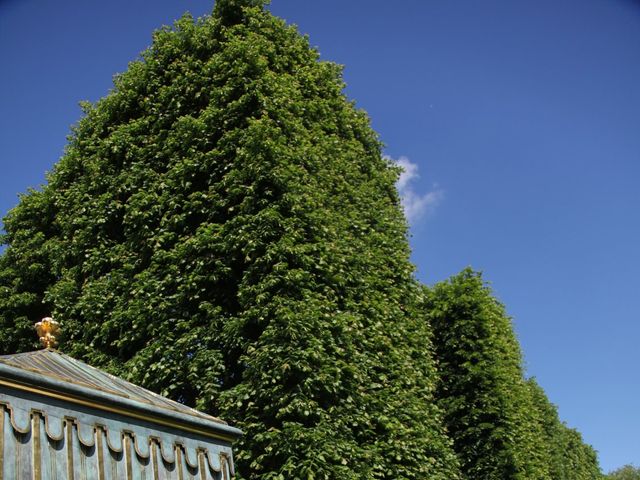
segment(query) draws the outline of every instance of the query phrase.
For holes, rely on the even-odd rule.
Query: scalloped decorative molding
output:
[[[235,476],[232,453],[230,444],[164,427],[143,421],[132,423],[130,418],[115,414],[106,416],[89,408],[71,410],[61,401],[42,403],[36,394],[19,394],[2,390],[0,394],[0,480],[197,480],[229,480]]]

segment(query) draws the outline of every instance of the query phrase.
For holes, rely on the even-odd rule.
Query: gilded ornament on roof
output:
[[[50,317],[45,317],[39,322],[37,322],[35,326],[41,343],[44,348],[54,348],[58,345],[57,338],[59,334],[60,328],[59,323]]]

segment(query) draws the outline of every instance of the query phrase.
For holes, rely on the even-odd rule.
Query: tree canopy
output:
[[[340,67],[322,60],[297,31],[266,11],[262,0],[218,0],[211,16],[196,20],[188,16],[154,34],[152,46],[115,79],[113,91],[95,104],[83,104],[85,115],[73,129],[66,151],[41,188],[28,191],[4,220],[6,250],[0,256],[0,351],[10,353],[34,349],[33,322],[51,313],[61,322],[65,336],[61,348],[70,354],[152,390],[228,420],[246,431],[235,457],[241,477],[249,479],[434,480],[578,480],[600,478],[596,455],[576,431],[565,426],[537,382],[524,379],[520,349],[506,312],[479,274],[469,269],[430,289],[418,285],[409,258],[407,227],[395,186],[399,170],[382,155],[380,142],[366,115],[344,96]]]
[[[640,480],[640,468],[635,467],[631,465],[626,465],[616,470],[611,472],[604,477],[608,480]]]
[[[62,323],[65,335],[62,350],[141,385],[228,420],[246,431],[236,456],[242,477],[254,479],[458,479],[457,463],[433,399],[435,371],[425,325],[415,319],[420,297],[409,258],[407,228],[395,187],[398,171],[381,154],[381,145],[365,114],[344,97],[340,67],[320,60],[305,38],[263,9],[260,1],[220,0],[211,16],[196,21],[188,16],[154,34],[152,46],[115,79],[113,91],[94,105],[84,104],[85,115],[74,128],[65,153],[41,189],[28,192],[4,220],[6,249],[0,260],[0,345],[4,353],[32,349],[32,321],[51,312]]]
[[[534,378],[529,378],[527,384],[535,406],[544,432],[551,477],[552,479],[573,480],[599,480],[602,476],[596,452],[592,447],[584,442],[580,433],[564,424],[559,418],[556,406],[551,403],[543,390]]]
[[[546,479],[551,478],[548,455],[544,441],[544,435],[523,376],[521,352],[510,321],[502,305],[497,301],[479,273],[466,269],[459,274],[427,291],[425,314],[433,330],[433,341],[441,378],[437,392],[438,401],[445,413],[445,422],[451,435],[466,478],[475,480]]]

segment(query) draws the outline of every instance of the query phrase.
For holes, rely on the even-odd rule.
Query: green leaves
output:
[[[228,420],[246,432],[236,448],[238,471],[246,479],[453,480],[461,478],[460,465],[467,479],[585,479],[598,470],[595,455],[576,432],[563,426],[541,390],[523,379],[519,347],[507,315],[477,274],[468,270],[427,292],[417,285],[410,260],[406,226],[395,185],[398,172],[381,154],[381,145],[366,116],[344,97],[340,67],[320,60],[305,38],[265,11],[260,0],[218,0],[212,17],[196,20],[188,16],[154,34],[153,45],[115,79],[112,92],[94,105],[84,105],[85,117],[75,126],[65,153],[40,191],[29,191],[5,220],[5,251],[0,258],[0,349],[5,353],[34,349],[33,322],[51,313],[61,321],[66,336],[61,347],[73,355],[155,391]]]
[[[440,283],[426,291],[425,316],[433,331],[433,340],[440,376],[436,397],[445,414],[445,420],[466,478],[477,480],[539,479],[570,480],[599,479],[601,475],[595,451],[583,442],[579,433],[560,422],[556,409],[534,379],[524,380],[520,349],[509,318],[479,274],[468,268],[445,282]]]
[[[261,7],[268,1],[264,0],[216,0],[213,12],[214,17],[219,18],[222,23],[226,25],[232,25],[245,20],[245,9],[252,7]]]
[[[428,292],[425,308],[427,319],[433,329],[433,340],[441,378],[437,393],[439,403],[445,412],[445,419],[466,477],[472,479],[550,479],[543,432],[535,413],[523,375],[520,350],[509,319],[478,273],[467,269],[445,282],[438,284]]]
[[[545,435],[545,443],[548,451],[550,472],[553,479],[581,480],[596,479],[602,478],[596,452],[590,445],[585,444],[579,432],[570,428],[559,419],[556,407],[549,400],[543,390],[534,379],[528,379],[527,383],[539,421],[543,428]]]
[[[380,144],[365,115],[343,96],[339,66],[320,61],[305,38],[261,8],[263,2],[220,0],[212,17],[195,21],[187,16],[155,34],[153,45],[116,80],[113,92],[92,107],[85,106],[86,116],[76,125],[66,152],[41,191],[28,193],[5,222],[8,248],[0,260],[0,344],[7,352],[33,348],[30,323],[51,312],[61,321],[67,338],[61,347],[73,355],[151,389],[221,417],[246,430],[237,450],[238,469],[245,479],[458,479],[457,463],[433,400],[435,372],[426,327],[415,320],[421,294],[414,281],[404,220],[395,188],[397,173],[381,155]]]
[[[609,473],[609,474],[604,477],[608,480],[635,480],[640,479],[640,469],[635,467],[631,465],[627,465]]]

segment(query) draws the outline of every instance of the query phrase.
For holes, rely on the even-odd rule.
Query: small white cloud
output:
[[[397,159],[386,157],[403,169],[396,185],[398,190],[407,220],[411,223],[432,213],[442,200],[444,195],[443,190],[434,185],[432,191],[425,194],[421,194],[415,191],[412,182],[419,178],[418,169],[418,165],[410,161],[407,157],[402,156]]]
[[[399,178],[397,182],[397,187],[400,192],[408,188],[408,183],[414,179],[419,178],[418,171],[418,165],[413,163],[406,157],[403,156],[396,160],[389,157],[388,158],[402,168],[402,171]]]

